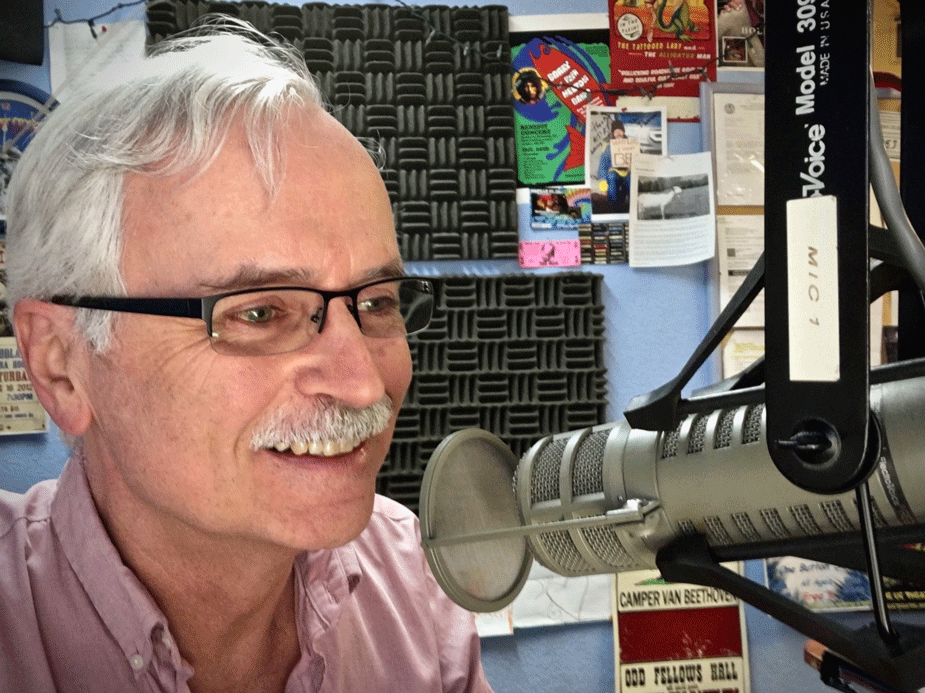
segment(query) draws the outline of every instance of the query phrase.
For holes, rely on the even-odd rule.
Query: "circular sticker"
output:
[[[623,38],[628,41],[633,41],[639,38],[643,32],[643,24],[641,20],[637,15],[630,13],[625,13],[617,20],[617,27],[618,31]]]

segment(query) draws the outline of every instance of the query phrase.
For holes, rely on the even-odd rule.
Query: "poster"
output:
[[[785,556],[765,560],[768,587],[774,592],[784,595],[806,607],[814,610],[827,611],[856,610],[870,605],[870,587],[865,574],[858,571],[800,558]]]
[[[717,15],[716,22],[718,67],[730,69],[749,70],[762,70],[765,64],[765,0],[717,0]]]
[[[655,569],[619,573],[615,577],[614,635],[616,654],[616,692],[624,693],[747,693],[749,689],[748,652],[742,605],[730,594],[714,588],[687,584],[666,582]]]
[[[698,97],[700,81],[716,81],[716,38],[714,28],[714,0],[645,0],[641,2],[625,3],[620,0],[609,0],[611,63],[611,88],[634,94]]]
[[[519,187],[538,187],[560,184],[581,184],[585,182],[584,155],[585,109],[590,105],[607,103],[601,84],[607,81],[610,69],[609,39],[606,15],[595,15],[547,15],[528,17],[512,17],[510,39],[512,58],[511,77]]]
[[[13,335],[12,326],[7,317],[6,288],[6,276],[4,267],[5,243],[0,236],[0,435],[39,432],[46,430],[45,412],[38,400],[27,376]]]
[[[530,575],[521,592],[511,604],[500,612],[475,614],[477,631],[481,637],[513,634],[516,629],[607,621],[612,618],[611,575],[593,575],[574,577],[566,577],[558,575],[535,561],[530,568]]]
[[[0,339],[13,337],[13,330],[12,325],[9,319],[8,311],[6,285],[5,256],[5,244],[4,237],[0,234]]]
[[[587,126],[585,142],[586,183],[591,195],[591,220],[595,223],[627,220],[630,210],[630,199],[632,179],[630,174],[634,155],[643,154],[660,155],[667,152],[667,121],[665,107],[641,107],[631,110],[613,107],[594,106],[587,109]]]
[[[783,595],[814,611],[849,611],[869,609],[871,602],[870,584],[865,572],[791,556],[766,559],[765,566],[767,586],[773,591]],[[925,592],[920,584],[884,577],[884,596],[887,607],[891,610],[920,610],[925,608]],[[906,547],[916,550],[925,550],[925,545],[916,544]]]
[[[723,342],[722,353],[722,378],[732,378],[753,365],[765,355],[765,341],[763,329],[733,329]]]

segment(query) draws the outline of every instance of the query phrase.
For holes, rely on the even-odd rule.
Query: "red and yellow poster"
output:
[[[611,55],[611,82],[609,88],[625,91],[629,95],[685,96],[696,98],[699,94],[699,82],[716,80],[716,45],[714,0],[610,0],[609,7]]]

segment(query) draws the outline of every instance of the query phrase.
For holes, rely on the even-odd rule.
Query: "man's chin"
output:
[[[366,528],[369,523],[374,503],[374,492],[372,489],[367,497],[357,497],[348,502],[342,501],[334,505],[329,504],[307,510],[301,521],[292,522],[292,517],[279,532],[282,543],[290,548],[300,552],[335,548],[346,544],[357,538]]]

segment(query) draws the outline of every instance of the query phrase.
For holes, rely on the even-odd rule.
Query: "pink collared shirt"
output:
[[[189,692],[187,682],[194,673],[174,644],[167,621],[147,591],[121,559],[97,513],[79,460],[69,460],[58,481],[43,482],[21,495],[0,491],[0,691],[26,693]],[[302,654],[288,681],[284,692],[357,693],[491,692],[481,666],[479,642],[472,616],[447,599],[436,583],[421,552],[417,519],[404,506],[378,496],[370,523],[358,539],[340,548],[303,554],[295,564],[299,638]]]

